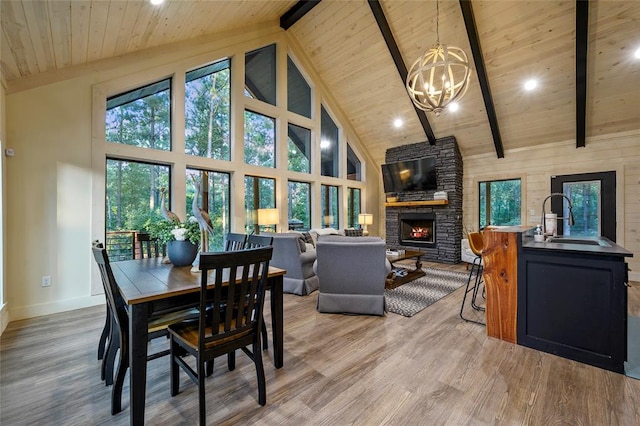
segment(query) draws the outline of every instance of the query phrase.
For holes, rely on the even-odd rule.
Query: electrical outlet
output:
[[[530,211],[530,215],[533,216],[537,215],[536,214],[535,209],[531,209]]]
[[[43,276],[42,279],[41,283],[42,287],[50,287],[51,285],[51,276],[49,275],[45,276]]]

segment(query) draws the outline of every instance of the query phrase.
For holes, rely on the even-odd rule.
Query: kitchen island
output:
[[[627,302],[627,266],[625,261],[632,253],[603,237],[574,237],[546,242],[534,242],[532,227],[510,227],[485,231],[483,257],[485,264],[484,276],[487,293],[487,333],[491,336],[536,349],[617,372],[623,373],[626,356]]]

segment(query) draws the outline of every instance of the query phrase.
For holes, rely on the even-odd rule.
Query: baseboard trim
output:
[[[68,311],[105,304],[105,299],[104,295],[97,295],[95,296],[90,296],[70,299],[59,301],[52,303],[46,303],[9,309],[9,320],[13,321],[46,315],[55,314]]]

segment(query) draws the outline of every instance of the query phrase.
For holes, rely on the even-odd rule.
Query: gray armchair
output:
[[[318,278],[313,269],[313,265],[316,258],[316,251],[306,247],[300,233],[290,232],[292,233],[261,233],[261,235],[273,236],[273,253],[270,265],[287,270],[283,284],[284,292],[302,295],[310,294],[318,288]]]
[[[351,313],[377,315],[383,315],[385,311],[385,301],[384,294],[386,278],[392,268],[386,257],[385,241],[377,237],[357,237],[323,236],[318,239],[317,246],[317,259],[315,269],[319,279],[319,291],[317,308],[320,312],[333,313]]]

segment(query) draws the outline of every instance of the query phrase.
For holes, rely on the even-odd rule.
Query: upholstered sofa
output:
[[[317,258],[315,268],[319,281],[319,290],[317,308],[320,312],[333,313],[348,313],[378,315],[383,315],[385,311],[385,300],[384,296],[385,280],[391,270],[391,266],[386,257],[386,246],[385,241],[377,237],[350,237],[331,235],[319,236],[316,247]]]
[[[313,265],[316,258],[316,251],[311,244],[305,244],[301,233],[295,232],[287,233],[261,233],[261,235],[273,236],[273,253],[270,265],[287,270],[283,284],[284,292],[300,295],[306,295],[311,293],[318,288],[318,278],[313,269]]]

